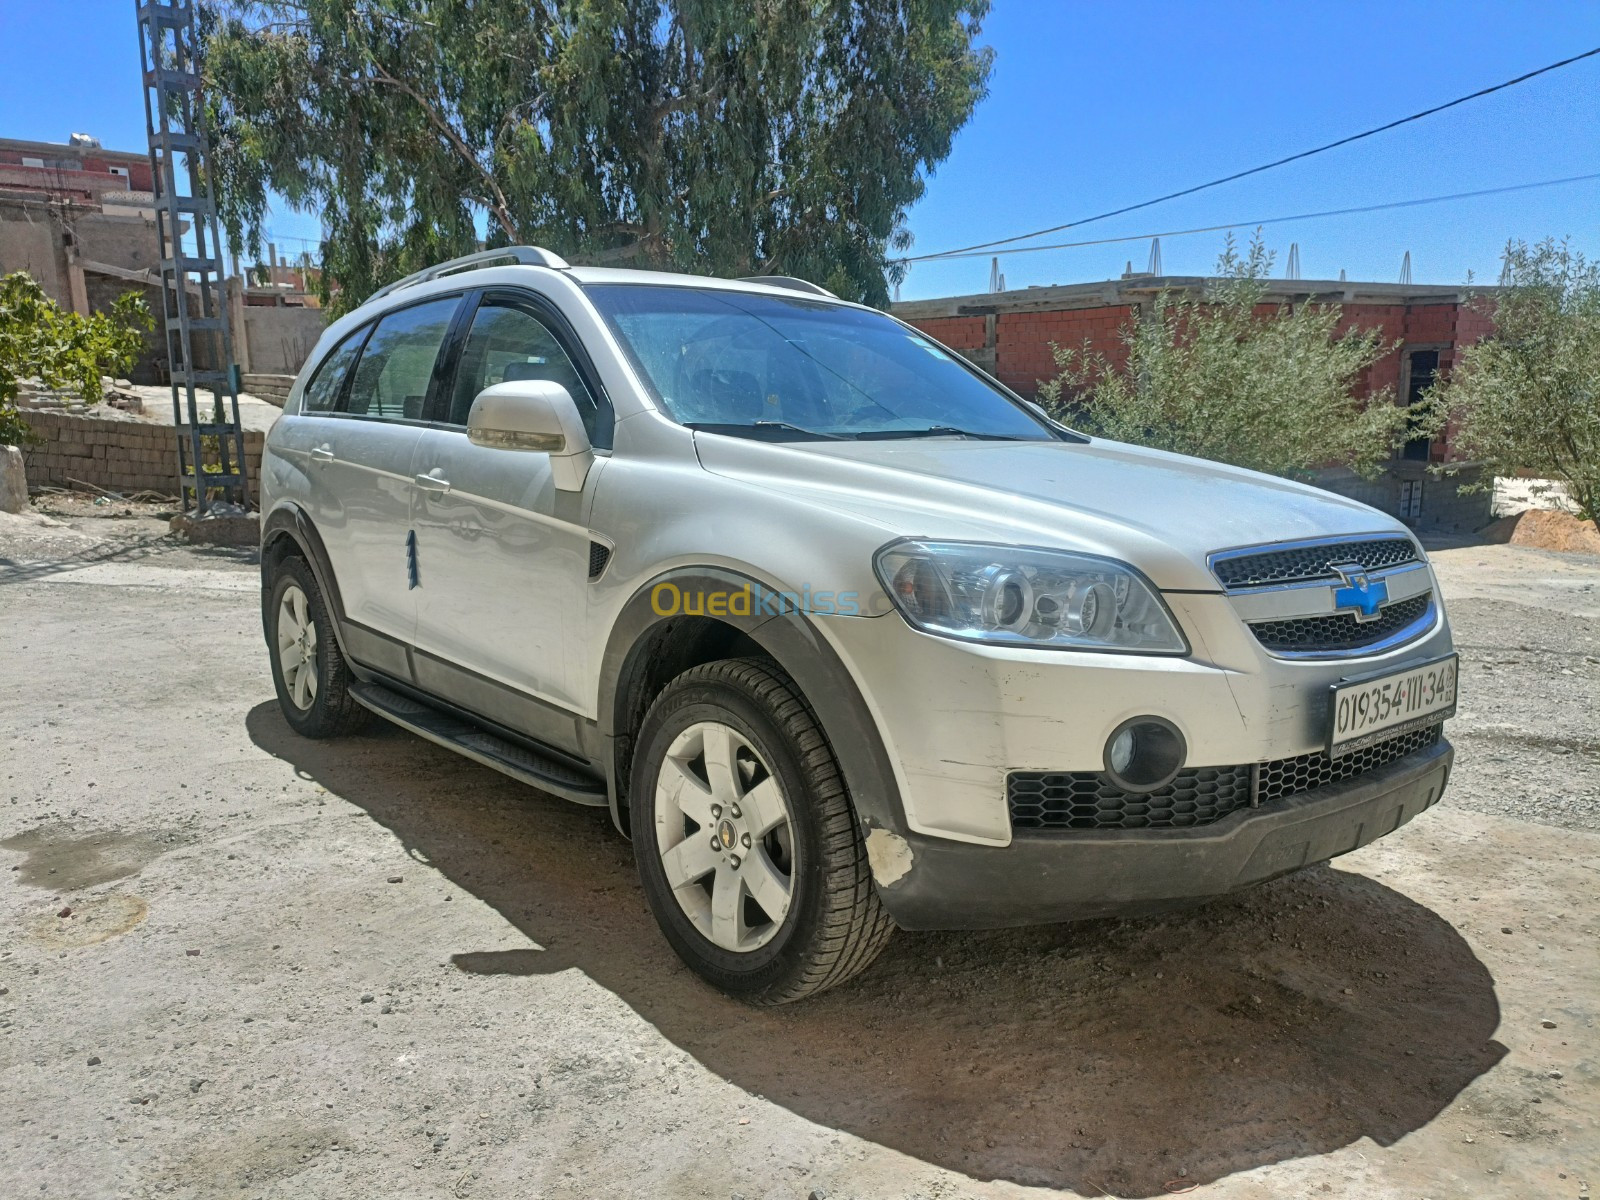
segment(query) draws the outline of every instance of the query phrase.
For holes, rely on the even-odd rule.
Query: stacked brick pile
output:
[[[26,420],[45,443],[25,449],[28,481],[33,486],[71,487],[73,480],[124,495],[146,490],[176,496],[178,470],[176,436],[171,426],[141,421],[91,418],[68,413],[28,410]],[[248,471],[253,495],[259,468],[264,434],[247,430],[244,435]]]

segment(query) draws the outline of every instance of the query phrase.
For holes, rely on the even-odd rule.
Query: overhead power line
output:
[[[1523,191],[1600,179],[1600,172],[1588,174],[1486,189],[1362,206],[1237,221],[1207,226],[1087,240],[1015,247],[1001,252],[1008,255],[1141,241],[1152,239],[1222,231],[1243,227],[1260,226],[1329,217],[1359,214],[1454,201],[1504,193]],[[986,249],[954,252],[941,256],[941,261],[988,257],[994,252]]]
[[[1035,231],[931,254],[909,257],[903,261],[917,262],[962,255],[974,251],[988,250],[1031,238],[1057,232],[1146,208],[1298,161],[1387,131],[1508,88],[1583,60],[1600,55],[1600,46],[1590,50],[1531,71],[1517,77],[1367,130],[1245,170],[1138,203]]]

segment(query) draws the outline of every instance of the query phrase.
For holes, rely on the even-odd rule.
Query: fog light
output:
[[[1173,724],[1161,718],[1147,716],[1134,718],[1119,726],[1107,740],[1104,757],[1106,773],[1114,784],[1125,792],[1142,793],[1158,790],[1170,784],[1182,768],[1186,755],[1186,744],[1181,734]]]

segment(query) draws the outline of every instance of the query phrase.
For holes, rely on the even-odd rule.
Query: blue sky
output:
[[[1382,123],[1600,44],[1600,5],[1589,0],[1549,3],[1169,3],[997,0],[983,34],[997,54],[991,90],[909,217],[917,254],[1060,223],[1210,179]],[[1120,236],[1496,187],[1600,171],[1600,64],[1600,57],[1318,158],[1046,240]],[[1393,280],[1408,249],[1416,282],[1458,283],[1471,271],[1492,279],[1505,239],[1569,235],[1587,252],[1600,255],[1600,181],[1376,214],[1268,226],[1266,240],[1283,255],[1298,241],[1303,277]],[[112,147],[138,149],[145,143],[132,0],[85,0],[62,4],[0,0],[0,41],[8,55],[0,79],[0,136],[62,141],[72,131],[90,132]],[[1001,258],[1009,287],[1103,279],[1146,264],[1148,241]],[[905,299],[985,290],[990,264],[981,259],[915,267],[903,290]],[[1215,259],[1221,233],[1162,239],[1162,264],[1169,273],[1203,273]],[[268,224],[284,250],[296,251],[319,230],[314,216],[280,211]]]
[[[1059,3],[997,0],[983,33],[997,55],[989,93],[909,217],[919,254],[1049,226],[1133,203],[1322,144],[1504,80],[1600,44],[1600,3],[1490,4],[1452,3]],[[1600,57],[1362,142],[1191,197],[1042,240],[1120,236],[1347,207],[1600,172]],[[1368,215],[1270,226],[1263,233],[1282,265],[1291,242],[1299,242],[1302,277],[1394,281],[1409,248],[1415,282],[1459,283],[1469,270],[1492,281],[1505,240],[1570,234],[1586,252],[1600,252],[1600,179],[1590,183]],[[1147,264],[1149,243],[1001,257],[1008,287],[1105,279]],[[981,259],[915,267],[901,294],[907,299],[986,290],[990,263]],[[1214,262],[1223,234],[1162,239],[1162,266],[1168,273],[1203,273]]]

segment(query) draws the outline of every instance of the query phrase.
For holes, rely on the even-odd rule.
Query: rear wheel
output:
[[[285,559],[275,574],[267,600],[267,634],[274,683],[281,709],[289,725],[305,737],[322,738],[355,732],[365,723],[369,713],[348,694],[350,675],[332,630],[330,615],[311,571],[301,558]]]
[[[875,893],[854,814],[834,757],[811,711],[789,679],[772,662],[737,658],[696,667],[672,681],[655,701],[641,727],[631,782],[636,855],[648,901],[670,943],[687,964],[719,988],[754,1002],[772,1004],[795,1000],[842,982],[871,964],[894,929]]]

